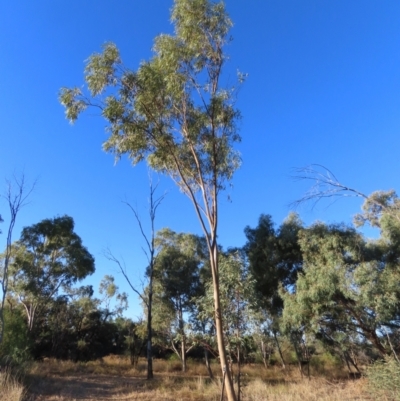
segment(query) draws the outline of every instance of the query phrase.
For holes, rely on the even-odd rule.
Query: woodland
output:
[[[6,248],[0,256],[1,289],[0,328],[1,388],[31,380],[50,380],[40,374],[41,366],[53,366],[53,374],[63,366],[76,373],[104,374],[105,365],[115,374],[142,378],[151,383],[171,374],[175,378],[205,380],[187,394],[172,395],[184,382],[173,381],[167,392],[176,399],[217,399],[240,400],[295,399],[296,389],[290,398],[268,392],[282,381],[290,392],[289,383],[311,386],[323,377],[332,386],[329,391],[344,399],[337,383],[361,383],[366,392],[345,399],[399,399],[400,305],[400,200],[394,190],[378,190],[370,194],[364,194],[339,182],[333,173],[323,166],[313,165],[296,171],[296,177],[310,182],[310,190],[297,203],[312,203],[322,199],[352,196],[359,197],[362,211],[350,222],[304,224],[299,214],[291,212],[279,226],[269,214],[261,214],[255,227],[243,227],[246,239],[242,247],[224,248],[218,243],[218,199],[240,166],[240,156],[234,147],[241,139],[237,128],[241,113],[235,107],[235,95],[247,76],[238,72],[236,85],[228,88],[220,87],[220,78],[227,59],[223,48],[230,40],[229,31],[231,23],[223,4],[205,0],[175,0],[171,13],[175,35],[160,35],[154,41],[154,56],[134,71],[123,64],[119,50],[115,44],[106,42],[101,53],[91,54],[85,68],[85,86],[60,89],[59,100],[65,109],[67,119],[74,123],[87,109],[98,108],[106,124],[107,139],[102,148],[119,159],[126,156],[133,164],[146,163],[153,172],[169,176],[191,203],[203,235],[175,231],[171,228],[153,229],[163,196],[151,182],[148,220],[152,228],[148,233],[135,208],[129,205],[142,236],[148,260],[143,288],[132,285],[128,268],[109,249],[104,255],[120,272],[119,280],[126,280],[131,292],[121,292],[116,278],[106,274],[96,292],[92,285],[79,285],[95,271],[95,259],[75,231],[73,216],[51,217],[24,228],[16,241],[10,241],[14,225],[32,190],[23,177],[14,177],[5,194],[8,210],[2,212],[2,234],[9,238]],[[141,299],[142,318],[134,319],[126,315],[127,300],[137,296]],[[319,384],[300,399],[335,399],[335,395],[317,396]],[[362,231],[363,226],[375,227],[379,235],[373,239],[367,238]],[[132,390],[131,399],[146,399],[145,395]],[[29,390],[23,390],[19,399],[35,397]],[[267,387],[255,394],[256,380]],[[93,395],[58,399],[97,399]],[[206,386],[215,386],[217,392],[207,395]],[[167,395],[158,395],[152,399],[169,399]]]

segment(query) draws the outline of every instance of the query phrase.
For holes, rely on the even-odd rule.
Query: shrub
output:
[[[3,340],[0,346],[0,358],[10,358],[15,363],[20,364],[30,359],[31,358],[30,347],[30,341],[27,334],[26,319],[20,310],[16,309],[11,312],[9,309],[3,309],[5,328]]]
[[[392,357],[387,357],[383,360],[377,361],[367,369],[366,374],[368,379],[369,389],[373,396],[377,399],[381,399],[385,396],[396,401],[400,401],[400,364]]]

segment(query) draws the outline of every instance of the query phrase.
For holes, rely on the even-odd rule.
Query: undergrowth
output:
[[[57,394],[57,401],[69,401],[73,399],[97,400],[96,395],[88,389],[77,390],[86,384],[98,388],[104,400],[181,401],[219,401],[221,397],[221,382],[219,378],[219,364],[214,361],[212,365],[216,380],[210,380],[203,363],[192,360],[188,361],[188,371],[184,375],[180,370],[180,364],[172,360],[154,360],[154,380],[146,381],[146,360],[140,360],[136,369],[130,365],[128,359],[120,356],[108,356],[101,360],[84,363],[75,363],[68,361],[47,360],[33,364],[31,373],[35,378],[33,382],[40,400],[52,400],[50,393]],[[344,372],[338,368],[336,374],[332,376],[319,375],[315,366],[310,379],[301,377],[296,367],[292,366],[286,371],[276,366],[266,369],[260,364],[249,364],[242,367],[241,384],[241,401],[248,401],[356,401],[376,400],[365,391],[367,379],[353,380],[343,380]],[[233,374],[237,380],[237,369],[234,365]],[[85,395],[78,392],[86,391]],[[54,385],[54,392],[50,390]]]
[[[0,397],[1,401],[23,401],[26,394],[26,392],[19,373],[16,370],[9,367],[5,367],[0,372]]]
[[[392,357],[388,357],[383,360],[377,361],[367,369],[366,374],[368,381],[368,387],[372,395],[377,399],[381,400],[400,401],[400,363]]]

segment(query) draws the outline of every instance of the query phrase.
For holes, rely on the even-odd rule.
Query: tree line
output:
[[[291,213],[278,228],[269,215],[260,215],[257,227],[245,227],[246,243],[240,248],[219,249],[221,308],[228,363],[238,365],[248,362],[262,362],[267,368],[272,362],[286,368],[288,363],[281,349],[289,343],[301,371],[320,348],[333,355],[351,370],[359,371],[360,358],[374,359],[399,353],[400,301],[399,276],[400,238],[399,199],[394,192],[377,191],[365,200],[362,214],[356,216],[355,223],[370,224],[379,228],[381,236],[373,240],[365,238],[355,226],[317,222],[306,227],[297,214]],[[114,278],[106,275],[100,284],[99,298],[94,298],[92,286],[77,286],[78,282],[94,272],[94,260],[74,230],[73,220],[69,215],[45,220],[23,229],[19,240],[12,244],[9,266],[9,288],[3,311],[6,329],[0,351],[18,358],[38,358],[49,357],[86,361],[112,353],[129,355],[134,366],[145,352],[147,339],[147,304],[143,302],[143,318],[136,322],[123,316],[128,295],[120,292]],[[177,233],[167,227],[155,233],[155,253],[153,277],[152,336],[154,357],[166,357],[174,353],[181,362],[182,372],[187,370],[187,356],[204,360],[207,365],[210,376],[214,377],[209,360],[218,357],[213,299],[213,289],[207,245],[204,237],[188,233]],[[149,289],[148,285],[142,292],[144,300]],[[1,254],[3,268],[5,254]]]

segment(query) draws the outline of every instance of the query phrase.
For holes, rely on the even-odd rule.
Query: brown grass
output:
[[[25,394],[25,390],[24,387],[18,379],[17,375],[12,373],[10,369],[6,368],[4,371],[0,372],[0,397],[1,401],[22,401]]]
[[[179,361],[154,360],[155,379],[150,381],[145,380],[146,364],[144,360],[140,361],[137,369],[133,369],[124,357],[110,356],[100,361],[75,364],[71,362],[48,360],[33,365],[30,375],[31,399],[37,401],[93,401],[101,400],[186,401],[220,401],[221,386],[209,380],[204,365],[190,360],[187,374],[181,374]],[[301,379],[296,369],[292,368],[288,373],[278,368],[266,369],[260,365],[245,365],[242,370],[242,401],[249,401],[359,401],[374,400],[366,393],[366,379],[361,379],[356,381],[319,377]],[[215,374],[219,373],[219,366],[215,363],[212,368]],[[343,372],[337,372],[337,377],[341,376]]]
[[[364,379],[356,381],[350,381],[334,383],[329,382],[321,378],[315,378],[310,380],[305,379],[301,381],[284,383],[275,385],[271,385],[258,379],[251,383],[251,389],[245,397],[246,401],[260,401],[262,400],[275,401],[356,401],[372,400],[365,392],[365,383]]]

